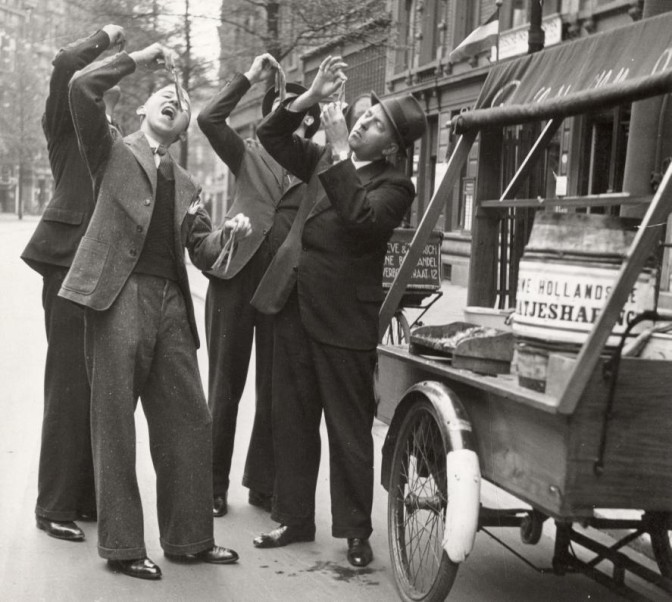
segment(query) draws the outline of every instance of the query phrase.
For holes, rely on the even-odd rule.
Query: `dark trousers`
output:
[[[185,302],[178,285],[171,281],[144,275],[132,275],[109,310],[100,312],[86,309],[86,351],[91,384],[92,441],[98,505],[98,549],[101,557],[111,559],[131,559],[146,556],[143,531],[143,515],[135,468],[136,440],[134,414],[139,397],[148,423],[150,451],[156,475],[157,510],[161,545],[165,552],[176,554],[195,553],[213,546],[211,451],[211,420],[200,381],[195,344],[188,322]]]
[[[256,402],[255,415],[243,477],[243,485],[260,493],[272,494],[275,472],[273,454],[271,416],[271,392],[273,348],[272,317],[257,312],[249,303],[268,264],[265,244],[238,274],[228,280],[211,278],[206,296],[205,313],[206,335],[209,357],[209,404],[213,419],[213,492],[215,496],[224,495],[228,490],[239,403],[243,393],[247,376],[253,340],[255,344],[256,362],[255,380],[256,388]]]
[[[320,423],[323,410],[329,441],[330,463],[330,486],[333,536],[344,538],[368,538],[372,531],[371,516],[373,493],[373,442],[371,430],[375,411],[373,376],[376,358],[375,350],[361,351],[334,347],[317,342],[308,335],[302,325],[295,291],[284,308],[276,317],[274,325],[273,433],[276,464],[276,476],[272,519],[283,524],[314,523],[316,485],[320,460]]]
[[[44,407],[39,465],[36,515],[53,520],[68,521],[77,519],[80,514],[92,515],[96,510],[90,431],[90,391],[86,371],[84,352],[84,309],[59,297],[58,292],[68,269],[55,269],[44,277],[42,298],[45,315],[46,334],[48,343],[45,368],[44,397]]]

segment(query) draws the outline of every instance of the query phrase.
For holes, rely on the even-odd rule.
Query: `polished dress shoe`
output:
[[[347,558],[350,564],[356,567],[366,567],[373,559],[373,553],[370,545],[368,539],[356,538],[347,538],[348,547]]]
[[[56,521],[45,518],[44,517],[36,516],[36,524],[38,528],[46,532],[49,536],[68,541],[83,541],[85,538],[84,532],[79,528],[75,522],[71,521]]]
[[[163,554],[172,561],[179,562],[191,563],[198,562],[203,562],[213,564],[230,564],[234,563],[239,559],[239,555],[233,550],[215,545],[213,547],[194,554],[185,554],[181,555],[166,553]]]
[[[227,514],[228,511],[227,494],[222,495],[224,496],[218,496],[214,497],[213,504],[213,517],[221,517]]]
[[[160,579],[162,575],[161,570],[151,559],[145,557],[140,559],[118,560],[108,559],[108,565],[112,571],[122,573],[132,577],[149,580],[156,580]]]
[[[270,513],[272,510],[272,494],[266,494],[256,490],[250,489],[248,499],[249,504],[260,508]]]
[[[264,533],[254,538],[253,541],[254,546],[258,548],[273,548],[282,547],[295,542],[312,542],[315,538],[315,524],[308,524],[299,526],[281,525],[268,533]]]

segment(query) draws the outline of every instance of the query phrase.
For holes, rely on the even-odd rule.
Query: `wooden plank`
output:
[[[510,181],[507,187],[500,197],[500,202],[510,199],[515,196],[520,187],[545,150],[563,121],[563,118],[556,118],[548,121],[548,122],[523,161],[514,176]]]
[[[582,400],[571,417],[566,495],[570,504],[583,507],[593,505],[608,508],[631,508],[672,512],[672,405],[670,397],[670,377],[672,366],[671,361],[623,358],[621,362],[614,401],[609,418],[602,473],[598,476],[593,470],[599,454],[600,440],[607,402],[609,382],[602,377],[602,359],[588,384]]]
[[[440,184],[429,203],[414,236],[408,251],[386,296],[379,314],[379,340],[381,340],[399,304],[418,262],[437,222],[447,198],[451,193],[454,185],[459,178],[477,134],[475,131],[460,137],[448,163],[447,170]]]
[[[476,387],[505,399],[509,399],[544,412],[553,414],[557,412],[556,407],[557,399],[545,394],[519,386],[516,377],[510,375],[488,376],[466,370],[453,368],[447,359],[434,359],[412,354],[405,347],[379,346],[378,351],[379,360],[383,357],[392,357],[406,365],[410,371],[421,369],[439,378],[446,377],[462,383]],[[391,373],[384,373],[379,369],[380,386],[385,386],[385,378],[393,379],[398,375]],[[404,391],[399,391],[400,396]]]
[[[482,474],[484,478],[550,515],[559,517],[564,515],[563,498],[567,449],[566,445],[568,417],[546,412],[500,395],[486,385],[496,381],[504,381],[502,377],[481,377],[471,372],[442,367],[440,362],[424,361],[420,358],[412,359],[402,352],[388,347],[379,347],[377,395],[378,401],[378,418],[389,423],[406,391],[415,384],[429,380],[445,383],[457,396],[465,408],[472,426]]]
[[[542,198],[530,199],[522,199],[490,200],[481,201],[480,206],[484,208],[493,209],[498,209],[514,207],[546,208],[563,207],[606,207],[626,205],[642,205],[651,203],[653,195],[639,196],[631,196],[626,193],[622,194],[612,194],[594,195],[582,197]]]
[[[601,352],[638,277],[648,258],[654,251],[656,245],[663,231],[669,214],[672,209],[672,163],[668,168],[636,235],[619,273],[609,298],[580,351],[574,369],[571,373],[565,389],[560,399],[558,410],[565,414],[572,414],[597,364]]]

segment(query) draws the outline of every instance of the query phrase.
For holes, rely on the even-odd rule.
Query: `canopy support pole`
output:
[[[448,163],[446,172],[440,184],[429,203],[413,238],[408,251],[394,279],[381,308],[379,315],[379,341],[381,340],[400,302],[409,281],[436,224],[447,199],[451,193],[455,183],[460,176],[478,132],[474,130],[459,137],[455,148]]]

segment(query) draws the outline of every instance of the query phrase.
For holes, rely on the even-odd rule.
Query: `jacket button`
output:
[[[142,233],[143,231],[143,227],[142,225],[138,225],[136,226],[136,230],[138,233]]]
[[[138,254],[137,253],[136,249],[130,249],[129,253],[130,255],[130,256],[134,257]]]
[[[149,206],[151,203],[151,199],[145,199],[144,201],[144,205],[147,206]]]
[[[264,228],[262,232],[262,233],[264,236],[268,234],[269,230],[268,228]]]

